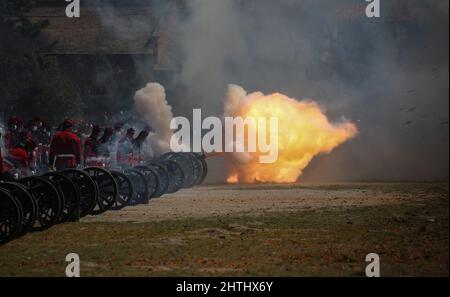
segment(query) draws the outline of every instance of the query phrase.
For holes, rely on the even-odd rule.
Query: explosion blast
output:
[[[229,85],[224,102],[224,116],[228,116],[248,118],[257,118],[264,117],[268,119],[272,117],[278,118],[278,160],[273,163],[258,163],[260,152],[226,154],[227,164],[229,164],[228,183],[247,183],[262,182],[291,183],[296,182],[313,157],[321,153],[329,153],[339,145],[352,138],[358,133],[357,128],[354,124],[346,120],[340,123],[331,124],[316,102],[309,100],[299,101],[279,93],[265,95],[261,92],[247,93],[243,88],[236,85]]]

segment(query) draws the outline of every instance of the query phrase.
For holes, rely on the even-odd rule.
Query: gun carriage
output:
[[[161,197],[166,194],[174,193],[184,188],[189,188],[202,183],[207,175],[208,169],[204,154],[196,153],[176,153],[170,152],[156,158],[128,166],[113,168],[109,159],[88,160],[86,169],[68,169],[23,177],[16,175],[12,181],[0,181],[0,244],[4,243],[32,231],[45,230],[56,224],[77,220],[88,215],[98,215],[110,210],[118,210],[128,206],[147,203],[153,198]]]

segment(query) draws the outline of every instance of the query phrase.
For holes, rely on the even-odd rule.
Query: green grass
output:
[[[313,209],[293,212],[269,213],[253,216],[229,216],[200,219],[186,219],[147,223],[72,223],[55,226],[44,232],[32,233],[0,247],[0,276],[64,276],[66,253],[75,252],[81,256],[81,276],[364,276],[366,254],[374,252],[380,255],[382,276],[448,276],[448,190],[446,186],[425,190],[440,194],[428,199],[418,197],[415,202],[394,205]]]

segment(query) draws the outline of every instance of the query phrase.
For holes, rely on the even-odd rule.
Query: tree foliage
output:
[[[49,20],[34,21],[28,16],[34,5],[34,1],[26,0],[1,0],[0,6],[0,109],[9,115],[16,114],[28,117],[38,114],[53,122],[59,121],[65,116],[78,117],[82,115],[83,103],[76,86],[70,80],[65,77],[57,59],[44,53],[49,51],[54,44],[43,43],[39,37],[41,33],[49,24]]]

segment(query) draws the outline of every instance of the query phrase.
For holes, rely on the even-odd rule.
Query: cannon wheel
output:
[[[47,176],[40,176],[50,182],[55,188],[57,190],[61,203],[61,210],[57,219],[57,223],[61,222],[61,218],[64,212],[65,204],[65,198],[64,193],[61,188],[56,181],[51,179]]]
[[[178,153],[170,152],[165,154],[160,157],[160,160],[171,160],[177,163],[182,168],[184,177],[183,184],[182,188],[186,188],[190,187],[194,185],[195,179],[194,166],[193,161],[189,155],[185,153]]]
[[[132,199],[134,192],[133,188],[133,184],[131,180],[125,174],[118,171],[111,171],[111,173],[117,182],[119,191],[118,192],[118,196],[116,201],[114,205],[111,209],[120,209],[126,206],[131,199]]]
[[[61,215],[63,207],[62,201],[58,191],[51,182],[44,178],[35,176],[37,177],[27,177],[19,180],[20,183],[26,186],[28,192],[36,199],[38,206],[38,212],[37,221],[40,225],[34,229],[38,230],[45,230],[57,223],[59,218]]]
[[[201,176],[197,182],[196,184],[198,185],[203,183],[207,176],[208,172],[208,166],[206,161],[204,157],[200,154],[196,153],[192,153],[193,156],[199,160],[202,166],[202,172]]]
[[[203,165],[200,160],[199,157],[198,159],[194,153],[188,153],[188,154],[191,159],[193,164],[194,174],[194,178],[193,185],[198,185],[200,182],[203,175]]]
[[[128,168],[124,170],[124,174],[131,180],[133,187],[134,192],[132,198],[128,201],[128,205],[144,204],[148,203],[150,195],[147,180],[144,174],[137,170],[132,168]]]
[[[159,164],[155,162],[150,162],[143,166],[139,166],[135,167],[136,169],[141,170],[144,172],[148,171],[149,169],[154,171],[154,173],[156,173],[158,179],[158,185],[155,192],[152,196],[153,197],[160,197],[165,194],[168,190],[170,186],[170,176],[166,169],[162,166]]]
[[[72,169],[67,169],[60,172],[70,178],[71,180],[76,186],[79,190],[80,198],[80,217],[83,217],[87,215],[93,210],[97,203],[98,199],[98,191],[96,183],[92,179],[86,172],[80,170]]]
[[[84,169],[94,181],[98,187],[98,199],[97,204],[90,214],[93,215],[97,215],[103,213],[112,207],[115,203],[117,199],[119,191],[118,185],[115,179],[111,173],[104,168],[96,167],[89,167]]]
[[[19,235],[22,235],[30,231],[34,225],[37,218],[38,212],[38,206],[37,202],[33,197],[26,189],[23,185],[13,182],[6,182],[0,184],[0,188],[7,190],[9,194],[18,200],[22,208],[22,222],[20,230]]]
[[[21,224],[23,220],[22,215],[22,209],[20,204],[18,200],[9,194],[6,190],[0,189],[0,245],[6,243],[12,239],[20,232]]]
[[[207,176],[208,172],[208,165],[204,157],[200,156],[198,156],[200,159],[202,163],[203,169],[203,174],[199,184],[203,183],[205,180]]]
[[[147,187],[149,190],[149,199],[155,197],[160,191],[160,180],[157,172],[155,169],[147,167],[148,166],[136,166],[134,168],[144,174],[145,177],[147,181]]]
[[[77,209],[80,204],[80,193],[78,188],[70,178],[63,174],[51,172],[44,174],[44,177],[48,178],[53,184],[56,188],[60,190],[64,197],[64,205],[61,217],[60,216],[59,222],[65,222],[72,218],[76,215]]]
[[[167,193],[173,193],[179,190],[183,185],[184,178],[183,171],[179,164],[174,161],[170,160],[165,160],[158,163],[165,168],[168,173],[170,178],[170,182],[169,187],[167,191]]]

